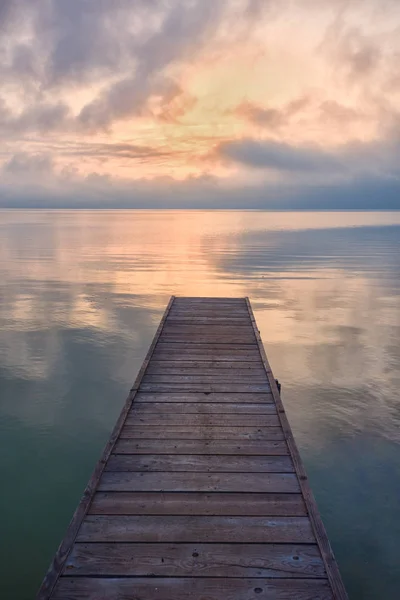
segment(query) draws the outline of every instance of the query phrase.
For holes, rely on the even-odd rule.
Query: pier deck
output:
[[[171,298],[150,349],[112,434],[37,596],[38,600],[255,600],[341,600],[347,597],[295,443],[292,435],[275,381],[265,355],[249,302],[246,298]]]

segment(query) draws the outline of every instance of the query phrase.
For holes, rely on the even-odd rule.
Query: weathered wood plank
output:
[[[208,455],[246,455],[250,456],[265,455],[288,455],[287,443],[283,441],[254,441],[242,440],[238,442],[236,439],[230,440],[181,440],[163,439],[162,444],[158,438],[156,439],[119,439],[114,448],[115,453],[122,454],[185,454]]]
[[[227,393],[267,393],[270,391],[270,387],[268,383],[242,384],[238,382],[230,384],[228,382],[224,383],[183,383],[173,382],[169,383],[157,382],[147,382],[140,384],[140,390],[144,392],[152,392],[154,393],[180,391],[210,393],[214,392]]]
[[[114,576],[199,577],[305,578],[326,578],[323,562],[317,545],[271,544],[217,544],[131,543],[126,544],[114,543],[97,543],[93,544],[81,543],[76,544],[65,566],[64,573],[69,576],[96,576],[109,577]]]
[[[214,427],[218,426],[233,427],[243,427],[247,426],[260,427],[280,427],[279,419],[277,415],[251,415],[229,414],[218,415],[216,414],[182,414],[178,416],[172,412],[169,414],[140,414],[130,411],[126,420],[126,425],[139,425],[144,427],[153,426],[175,426],[178,422],[180,427]]]
[[[288,493],[279,494],[275,493],[254,493],[245,491],[237,493],[179,492],[148,493],[144,492],[97,492],[90,507],[90,514],[127,515],[178,515],[243,516],[306,516],[307,514],[304,502],[301,494],[297,493],[292,494]]]
[[[231,361],[236,360],[239,356],[244,362],[256,357],[256,361],[259,365],[259,354],[255,344],[237,344],[233,347],[229,347],[224,343],[212,342],[208,343],[192,341],[178,341],[172,342],[165,340],[157,345],[154,358],[157,358],[156,354],[168,352],[180,353],[185,357],[184,360],[194,360],[190,357],[203,354],[207,355],[207,360],[224,360],[224,358]]]
[[[138,401],[136,398],[130,413],[137,416],[146,415],[187,415],[191,414],[196,415],[206,415],[210,416],[217,415],[273,415],[277,414],[276,408],[274,404],[260,403],[228,403],[190,402],[186,403],[172,402],[158,402]],[[181,417],[176,417],[176,421]]]
[[[136,425],[132,426],[126,424],[120,434],[120,439],[129,438],[143,439],[176,440],[233,440],[237,441],[248,440],[253,440],[278,441],[284,439],[284,435],[280,428],[268,427],[262,428],[240,427],[206,427],[202,428],[168,427],[158,427],[156,426],[143,428]]]
[[[173,472],[188,471],[192,473],[201,471],[206,472],[216,472],[277,473],[290,473],[295,472],[290,456],[244,456],[238,455],[234,456],[190,455],[124,455],[115,454],[109,457],[105,470],[113,472],[123,471],[134,472]]]
[[[213,491],[220,492],[240,492],[248,488],[251,492],[273,493],[298,493],[300,489],[295,475],[291,473],[266,473],[261,476],[257,473],[208,473],[198,472],[194,473],[180,472],[142,472],[138,473],[132,472],[104,472],[97,488],[100,491],[127,491],[170,492],[192,492],[202,491],[209,492]]]
[[[259,356],[256,351],[256,347],[252,344],[241,345],[233,352],[230,346],[224,343],[215,348],[215,344],[205,343],[192,344],[175,341],[176,342],[165,342],[157,347],[153,357],[157,360],[165,360],[165,358],[160,359],[159,356],[166,356],[168,360],[203,360],[203,358],[197,358],[205,356],[204,360],[210,361],[223,361],[225,360],[239,362],[256,362],[259,366]]]
[[[222,297],[218,296],[214,297],[209,296],[205,297],[199,296],[195,296],[191,297],[187,296],[182,297],[176,296],[175,299],[175,303],[178,307],[179,305],[200,304],[209,304],[222,305],[226,304],[233,305],[246,305],[245,298],[229,297]]]
[[[209,327],[219,326],[220,327],[227,326],[231,327],[237,324],[244,327],[249,324],[249,319],[248,314],[244,311],[229,312],[229,316],[226,315],[226,312],[215,312],[205,311],[193,313],[194,312],[181,312],[172,312],[167,322],[171,325],[180,325],[184,326],[197,325],[197,326],[202,325]]]
[[[259,360],[259,356],[255,353],[240,354],[230,353],[229,350],[225,352],[219,351],[196,351],[175,349],[171,349],[154,352],[154,358],[158,361],[169,361],[172,359],[179,361],[189,360],[190,361],[202,361],[209,362],[210,360],[222,362],[227,360],[229,363],[236,362],[241,363],[246,362],[248,363],[257,364]]]
[[[255,337],[253,332],[248,323],[230,325],[204,324],[189,323],[180,325],[170,321],[166,321],[162,334],[163,340],[170,333],[175,335],[180,334],[183,336],[187,335],[204,336],[216,336],[229,337],[231,334],[236,335],[241,335],[255,341]]]
[[[186,342],[191,343],[191,340],[195,339],[197,344],[212,344],[216,343],[221,344],[227,344],[256,345],[254,335],[247,332],[247,327],[242,332],[239,327],[233,328],[231,332],[225,328],[219,331],[215,328],[211,328],[208,330],[198,331],[193,327],[184,331],[177,326],[173,328],[171,327],[164,331],[163,330],[162,338],[163,342],[170,343],[173,341],[176,343],[182,343]]]
[[[249,348],[256,347],[255,341],[250,337],[237,334],[233,334],[229,336],[223,336],[216,334],[218,335],[196,335],[196,342],[198,346],[203,345],[205,349],[216,343],[229,347],[233,345],[240,344],[244,346],[248,346]],[[168,333],[163,337],[163,341],[170,344],[175,343],[181,345],[185,340],[190,342],[194,335],[189,333],[184,335],[179,333],[176,334],[172,333]]]
[[[205,516],[133,516],[120,516],[88,515],[83,522],[77,537],[77,542],[147,542],[155,543],[159,542],[218,543],[246,543],[250,540],[254,543],[314,543],[314,537],[308,517],[247,517]]]
[[[240,332],[252,335],[252,331],[249,327],[248,316],[242,313],[237,312],[228,318],[221,313],[219,314],[213,313],[212,315],[208,312],[189,316],[188,314],[174,314],[166,323],[167,330],[180,331],[183,333],[195,331],[200,334],[204,333],[213,332],[219,330],[223,335],[231,333],[237,328]]]
[[[221,327],[232,327],[236,325],[243,327],[249,326],[249,315],[244,311],[229,311],[229,317],[225,311],[218,312],[202,311],[195,314],[191,311],[177,312],[171,313],[168,324],[173,326],[177,325],[182,326],[189,326],[193,325],[198,326],[202,325],[206,327],[212,327],[216,326]]]
[[[233,323],[229,320],[219,324],[214,322],[202,323],[197,323],[194,321],[181,324],[177,323],[171,318],[166,321],[164,327],[162,334],[163,336],[170,331],[176,333],[186,334],[187,333],[201,335],[215,334],[219,333],[222,335],[227,335],[238,332],[249,337],[254,338],[254,333],[251,328],[248,320],[244,319],[238,323]]]
[[[160,369],[187,369],[196,370],[201,369],[202,371],[206,369],[211,371],[211,373],[222,369],[230,371],[231,370],[257,372],[265,373],[265,370],[259,362],[256,363],[247,361],[240,362],[236,361],[220,361],[207,359],[207,361],[187,360],[176,360],[170,359],[161,361],[157,360],[153,357],[153,359],[149,365],[147,371],[147,373]]]
[[[195,367],[187,366],[181,362],[181,366],[160,363],[151,365],[146,372],[147,375],[188,376],[194,376],[199,377],[201,376],[214,377],[216,381],[232,377],[238,380],[242,379],[247,380],[255,377],[263,381],[267,378],[265,372],[260,368],[252,368],[249,366],[246,368],[241,368],[238,363],[238,367],[222,368],[203,366],[205,367],[197,366]],[[250,366],[252,363],[248,363]]]
[[[195,316],[198,312],[205,311],[216,311],[223,312],[225,316],[229,315],[233,312],[238,311],[246,311],[246,305],[241,303],[226,303],[204,302],[200,303],[188,302],[182,303],[174,302],[174,311],[191,311]]]
[[[185,312],[189,313],[191,316],[203,313],[204,312],[208,312],[221,314],[226,317],[229,315],[234,314],[238,312],[246,315],[247,317],[249,314],[245,304],[230,305],[228,308],[226,305],[215,305],[198,304],[195,306],[191,305],[187,306],[181,305],[174,303],[173,308],[173,313]]]
[[[193,383],[222,384],[229,382],[236,382],[241,385],[251,385],[253,382],[259,384],[269,385],[265,374],[254,374],[238,375],[233,372],[232,374],[226,371],[210,375],[203,374],[195,375],[191,374],[186,375],[158,374],[146,374],[143,379],[143,384],[152,383],[167,383],[176,384],[180,383],[189,384]]]
[[[192,322],[185,322],[182,324],[177,324],[174,320],[174,316],[166,320],[163,333],[169,330],[176,330],[184,333],[187,331],[195,331],[199,333],[211,331],[220,331],[223,335],[227,332],[233,332],[237,329],[242,332],[254,336],[253,331],[249,322],[249,318],[240,317],[241,321],[240,323],[233,323],[229,318],[219,324],[214,322],[196,322],[197,315],[192,317]]]
[[[146,392],[139,391],[135,397],[135,402],[148,402],[183,403],[202,403],[202,402],[219,404],[226,403],[247,403],[252,404],[263,403],[275,405],[271,392],[263,393],[213,393],[209,392],[189,393],[185,392],[157,393]]]
[[[201,342],[193,338],[191,341],[183,340],[172,343],[163,337],[157,344],[156,351],[165,350],[184,351],[183,353],[189,354],[199,350],[203,353],[213,353],[217,355],[218,351],[220,351],[232,357],[242,354],[246,355],[247,354],[257,357],[258,362],[260,359],[259,352],[256,341],[250,344],[238,343],[233,347],[227,348],[226,343],[216,341],[207,343]]]
[[[290,600],[334,600],[328,581],[323,579],[298,579],[288,578],[284,579],[272,578],[261,579],[233,578],[171,578],[110,578],[62,577],[55,592],[54,600],[187,600],[234,600]]]
[[[169,314],[171,319],[175,319],[181,317],[188,319],[224,319],[224,322],[232,322],[232,320],[239,319],[249,319],[249,314],[246,308],[241,307],[229,308],[228,310],[225,308],[220,308],[200,306],[194,309],[192,308],[178,308],[174,307]]]

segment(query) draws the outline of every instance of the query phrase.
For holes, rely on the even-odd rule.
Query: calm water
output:
[[[33,598],[110,432],[146,352],[170,295],[250,296],[272,367],[283,385],[284,402],[351,599],[396,600],[400,594],[400,563],[398,545],[400,534],[400,213],[141,212],[137,211],[93,212],[88,211],[32,212],[0,211],[0,422],[1,514],[0,599],[23,600]]]

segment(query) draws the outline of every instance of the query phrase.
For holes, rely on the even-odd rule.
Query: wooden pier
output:
[[[96,467],[61,545],[38,593],[37,600],[290,600],[345,600],[347,596],[301,461],[272,372],[267,361],[249,301],[244,298],[171,298],[150,349],[102,456]]]

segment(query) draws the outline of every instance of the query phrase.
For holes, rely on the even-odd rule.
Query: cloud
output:
[[[22,202],[49,202],[75,202],[105,203],[107,195],[124,205],[143,203],[199,203],[237,205],[241,197],[244,206],[296,202],[291,192],[324,193],[323,184],[328,186],[327,197],[334,198],[339,188],[357,191],[370,176],[392,200],[399,166],[397,134],[400,111],[398,57],[400,53],[400,5],[393,0],[281,0],[134,0],[44,0],[39,3],[28,0],[1,0],[0,5],[0,132],[2,139],[0,154],[0,183],[3,203]],[[21,182],[25,175],[33,191]]]
[[[148,78],[140,81],[139,77],[127,78],[119,81],[111,86],[107,91],[83,108],[78,117],[79,123],[85,128],[90,130],[105,129],[109,128],[112,123],[117,120],[141,114],[147,106],[148,102],[152,96],[157,96],[161,97],[161,104],[171,100],[181,93],[179,86],[169,79],[159,75],[152,78]]]
[[[344,125],[347,123],[353,123],[357,121],[365,119],[363,112],[352,107],[348,107],[333,100],[328,100],[321,103],[319,107],[320,114],[322,119],[329,120],[339,125]]]
[[[17,115],[13,114],[3,101],[2,110],[1,109],[1,101],[0,103],[0,132],[7,133],[12,136],[22,133],[38,132],[45,133],[55,130],[59,131],[66,127],[73,127],[73,122],[70,118],[70,109],[65,103],[61,102],[53,104],[43,103],[29,107]]]
[[[345,167],[338,158],[332,154],[328,154],[319,148],[297,147],[291,146],[287,144],[270,140],[266,141],[257,141],[250,139],[241,140],[223,143],[218,147],[218,153],[220,156],[256,169],[276,169],[282,171],[302,172],[317,171],[326,171],[330,172],[339,170]]]
[[[116,120],[140,114],[146,107],[152,96],[161,97],[161,105],[171,101],[183,92],[174,79],[161,72],[176,60],[189,59],[194,52],[198,53],[203,45],[213,34],[219,22],[219,15],[225,3],[214,4],[207,2],[190,2],[176,2],[171,5],[171,9],[163,15],[160,28],[141,44],[139,43],[134,47],[135,73],[119,80],[106,89],[100,96],[83,107],[78,118],[82,125],[92,129],[108,127]]]
[[[150,146],[142,146],[126,143],[88,143],[88,144],[71,146],[65,150],[66,155],[81,156],[90,156],[110,158],[116,157],[121,158],[139,158],[159,156],[162,156],[168,153],[157,150]]]
[[[291,118],[294,117],[303,111],[310,103],[310,99],[306,96],[301,97],[293,100],[283,107],[277,108],[269,107],[265,108],[247,101],[243,102],[236,110],[236,114],[247,119],[254,124],[259,126],[266,127],[271,130],[278,129],[284,125],[287,125]]]
[[[192,177],[182,181],[177,181],[171,177],[160,177],[149,180],[144,179],[133,182],[128,179],[117,179],[95,172],[83,176],[73,169],[60,169],[50,156],[25,155],[19,154],[8,161],[0,174],[0,207],[27,208],[34,206],[45,208],[65,208],[72,207],[95,208],[163,208],[276,209],[368,209],[395,210],[400,209],[400,178],[392,175],[373,174],[315,182],[312,178],[298,181],[280,183],[258,182],[252,185],[232,182],[222,183],[217,177],[209,176]]]
[[[360,27],[350,26],[346,24],[342,15],[339,16],[328,29],[321,47],[324,50],[336,61],[340,69],[344,70],[349,78],[357,81],[366,77],[374,70],[378,69],[383,58],[383,51],[380,45],[379,38],[363,33]]]
[[[48,155],[31,155],[24,153],[18,153],[11,157],[3,166],[3,173],[6,175],[11,175],[17,177],[33,175],[36,177],[40,177],[44,174],[52,173],[53,169],[53,163],[52,158]]]

